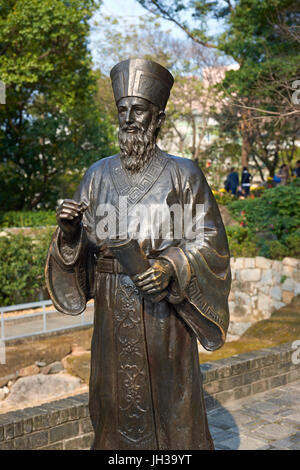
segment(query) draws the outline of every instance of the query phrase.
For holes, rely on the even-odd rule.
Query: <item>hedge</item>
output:
[[[56,225],[55,211],[39,211],[35,212],[29,211],[10,211],[6,212],[0,212],[0,227],[4,228],[15,227],[28,227],[51,226]]]
[[[44,270],[47,253],[53,231],[53,228],[44,233],[33,238],[19,234],[0,237],[0,306],[12,305],[32,301],[37,301],[40,290],[45,289]]]
[[[231,203],[227,206],[231,214],[240,224],[240,226],[234,227],[229,227],[226,229],[232,256],[255,256],[255,254],[273,259],[281,259],[286,256],[295,257],[300,257],[300,182],[299,179],[286,186],[280,186],[264,191],[260,197],[254,199],[238,200]],[[248,248],[250,254],[246,255],[239,253],[246,252]]]

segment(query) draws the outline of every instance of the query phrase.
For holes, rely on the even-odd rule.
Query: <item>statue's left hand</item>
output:
[[[155,294],[160,292],[164,290],[168,285],[173,275],[173,268],[170,262],[166,260],[162,259],[156,261],[148,270],[141,274],[136,275],[132,277],[132,279],[137,287],[144,293],[149,294]]]

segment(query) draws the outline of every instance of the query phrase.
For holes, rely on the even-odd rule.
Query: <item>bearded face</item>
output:
[[[164,114],[158,110],[158,108],[146,100],[135,97],[122,98],[118,104],[119,122],[120,125],[118,138],[119,137],[120,154],[124,167],[131,173],[137,173],[143,170],[154,156],[156,149],[156,140],[159,128],[161,124]]]

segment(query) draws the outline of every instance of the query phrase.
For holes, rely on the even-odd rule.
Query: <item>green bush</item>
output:
[[[13,227],[28,227],[51,226],[56,225],[55,211],[39,211],[35,212],[29,211],[10,211],[6,212],[0,212],[0,227],[4,228]]]
[[[243,232],[245,236],[243,240],[238,236],[238,232],[229,232],[229,241],[233,253],[239,253],[247,250],[246,248],[250,248],[255,244],[259,255],[274,259],[281,259],[286,256],[296,257],[300,257],[300,182],[296,180],[292,183],[286,186],[281,186],[266,190],[260,198],[234,201],[227,206],[233,217],[242,224],[247,231]],[[245,248],[239,247],[238,243],[245,245]]]
[[[237,220],[244,220],[247,226],[254,232],[258,232],[267,230],[271,231],[279,238],[294,231],[300,227],[300,182],[296,181],[286,186],[279,186],[265,191],[260,198],[234,201],[228,205],[228,209]]]
[[[44,272],[45,262],[50,241],[53,230],[50,230],[45,233],[34,238],[24,236],[20,234],[4,236],[0,237],[0,305],[2,306],[38,300],[38,294],[41,289],[45,288]]]
[[[231,204],[235,199],[235,197],[232,193],[228,192],[218,191],[213,191],[214,196],[218,204],[225,205]]]
[[[226,230],[230,251],[230,255],[233,257],[247,257],[258,256],[259,252],[259,248],[258,247],[251,231],[247,228],[240,226],[227,226]]]

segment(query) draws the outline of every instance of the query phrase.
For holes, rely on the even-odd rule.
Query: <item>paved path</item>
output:
[[[300,450],[300,380],[287,385],[237,401],[231,404],[218,407],[208,411],[208,419],[210,430],[217,450]]]
[[[46,328],[44,331],[44,323],[42,313],[36,317],[18,318],[18,316],[12,317],[12,316],[4,322],[5,337],[9,340],[11,338],[20,336],[29,336],[38,332],[46,332],[64,328],[65,329],[71,328],[74,326],[80,326],[82,321],[87,322],[93,322],[94,312],[94,307],[89,307],[85,310],[84,315],[73,316],[71,315],[65,315],[59,312],[48,313],[46,316]],[[0,339],[2,331],[0,325]]]

